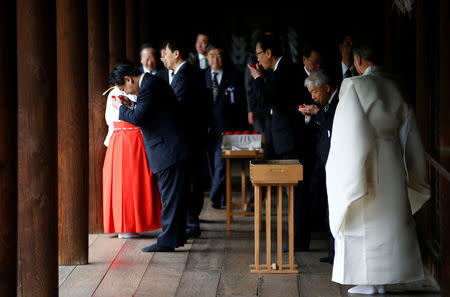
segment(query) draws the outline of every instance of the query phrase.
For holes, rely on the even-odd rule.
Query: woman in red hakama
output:
[[[120,121],[113,122],[114,128],[106,153],[103,169],[103,207],[104,229],[105,233],[133,233],[153,230],[161,228],[161,202],[156,177],[152,173],[148,164],[142,135],[140,128],[126,122]],[[122,238],[135,237],[133,236],[124,236]]]

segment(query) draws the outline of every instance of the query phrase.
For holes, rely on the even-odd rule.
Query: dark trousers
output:
[[[188,161],[189,165],[188,177],[189,189],[188,188],[189,195],[188,202],[186,206],[186,232],[200,228],[199,217],[204,205],[204,193],[206,184],[207,176],[208,176],[206,167],[207,165],[206,154],[205,150],[199,148],[196,152],[192,154]]]
[[[226,201],[226,161],[222,157],[222,150],[221,146],[222,142],[222,136],[216,134],[210,135],[210,142],[208,150],[208,158],[209,170],[211,182],[211,188],[210,193],[211,203],[217,205],[225,205]]]
[[[327,202],[325,178],[325,169],[312,160],[306,160],[304,166],[304,180],[300,186],[301,190],[298,199],[294,201],[294,246],[297,248],[301,248],[308,249],[310,245],[311,231],[314,230],[324,230],[328,229],[326,216]]]
[[[181,161],[157,173],[159,189],[163,207],[161,214],[162,231],[159,235],[157,241],[159,245],[175,248],[184,245],[186,241],[186,204],[188,197],[188,189],[189,183],[187,173],[187,161]]]

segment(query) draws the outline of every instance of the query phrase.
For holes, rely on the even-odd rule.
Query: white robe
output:
[[[128,97],[132,102],[136,102],[137,100],[137,96],[128,94],[128,95],[117,87],[112,87],[103,94],[104,95],[106,94],[105,93],[109,92],[107,99],[105,111],[105,120],[108,126],[108,133],[104,141],[104,145],[107,146],[109,145],[109,141],[114,131],[114,127],[113,122],[118,121],[119,121],[119,110],[114,108],[112,105],[112,96],[114,96],[118,97],[119,95],[123,95]]]
[[[430,197],[429,187],[426,180],[424,153],[414,114],[408,107],[397,83],[387,74],[371,66],[362,76],[345,79],[342,84],[334,120],[329,156],[326,166],[326,178],[329,208],[330,228],[335,239],[335,257],[333,269],[332,280],[339,283],[356,285],[369,284],[388,284],[414,281],[423,279],[423,268],[415,228],[415,223],[412,216]]]

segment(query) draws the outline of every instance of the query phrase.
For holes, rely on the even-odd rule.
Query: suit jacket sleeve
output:
[[[141,88],[138,95],[137,99],[137,103],[135,109],[131,110],[124,106],[120,106],[119,113],[119,119],[130,123],[136,126],[141,126],[148,120],[151,107],[151,104],[153,100],[153,94],[151,86],[152,82],[149,80],[148,84]]]

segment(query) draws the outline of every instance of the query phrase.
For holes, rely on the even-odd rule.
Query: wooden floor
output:
[[[313,234],[312,251],[296,253],[295,258],[301,272],[297,275],[258,275],[250,274],[249,266],[254,261],[253,217],[235,217],[229,233],[225,229],[225,210],[217,210],[210,207],[209,199],[205,199],[205,205],[201,217],[202,235],[197,239],[188,241],[188,244],[172,253],[142,253],[140,249],[156,242],[157,232],[147,232],[145,238],[137,239],[119,239],[113,234],[90,234],[89,239],[89,264],[78,266],[59,266],[59,296],[63,297],[96,296],[109,297],[137,296],[180,297],[223,296],[302,297],[317,296],[328,297],[347,296],[348,286],[341,286],[330,281],[332,265],[321,263],[317,259],[326,255],[326,239],[318,233]],[[427,274],[427,279],[421,282],[411,284],[388,286],[388,293],[384,296],[440,296],[436,282]],[[273,242],[271,247],[275,247],[276,232],[274,228],[272,232]],[[260,259],[266,259],[264,253]]]

